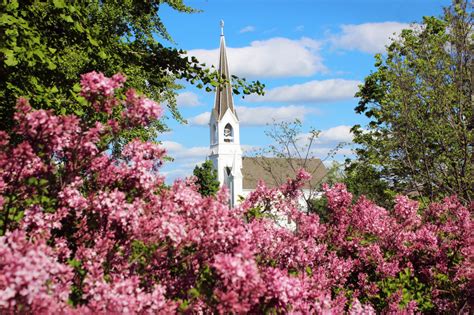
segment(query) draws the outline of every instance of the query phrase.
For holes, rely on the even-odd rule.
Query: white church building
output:
[[[243,157],[240,141],[240,122],[234,104],[226,51],[225,37],[223,31],[223,22],[221,22],[221,29],[218,71],[221,77],[230,81],[217,87],[214,104],[209,121],[210,135],[210,153],[208,157],[212,162],[217,171],[219,183],[228,187],[230,195],[230,206],[232,207],[237,204],[240,196],[245,198],[250,192],[254,190],[259,180],[264,180],[267,185],[271,187],[279,185],[289,177],[293,178],[295,174],[294,170],[301,167],[302,160],[291,159],[292,167],[290,167],[288,159],[280,158],[250,157]],[[312,159],[304,162],[305,169],[314,177],[303,192],[306,195],[314,192],[308,191],[312,184],[316,183],[326,176],[326,169],[320,159]]]

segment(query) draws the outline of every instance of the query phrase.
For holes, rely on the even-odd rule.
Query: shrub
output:
[[[7,313],[76,313],[154,313],[193,312],[242,313],[288,312],[319,313],[330,310],[334,312],[371,313],[378,311],[421,311],[440,310],[449,312],[467,309],[469,238],[472,222],[469,211],[453,196],[420,212],[417,202],[398,195],[393,209],[389,211],[362,197],[354,202],[344,185],[324,186],[328,210],[327,222],[321,224],[318,215],[299,211],[297,199],[299,189],[309,175],[301,169],[296,178],[277,189],[269,189],[262,183],[237,208],[229,209],[225,187],[213,197],[202,196],[192,179],[176,181],[168,188],[158,170],[165,152],[159,145],[135,140],[126,145],[120,153],[112,155],[102,140],[124,129],[140,125],[145,127],[162,113],[160,106],[128,89],[123,99],[117,96],[124,78],[120,75],[109,78],[90,72],[81,80],[83,97],[105,116],[117,106],[124,107],[122,119],[102,124],[71,116],[58,116],[50,111],[31,109],[25,99],[18,100],[16,118],[17,127],[12,134],[0,133],[0,198],[2,235],[0,239],[0,313]],[[290,224],[281,226],[282,217]],[[272,216],[264,215],[270,208]]]

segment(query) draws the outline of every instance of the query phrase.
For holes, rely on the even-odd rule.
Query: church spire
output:
[[[229,205],[233,206],[238,202],[239,198],[243,191],[243,180],[241,171],[242,165],[242,150],[240,144],[240,129],[238,117],[235,111],[230,80],[231,76],[229,72],[224,35],[224,23],[222,20],[220,25],[221,29],[219,59],[219,65],[218,70],[219,76],[227,81],[225,84],[219,85],[216,89],[215,101],[209,121],[210,133],[210,151],[209,159],[212,160],[215,170],[217,170],[218,179],[221,185],[226,185],[229,190]]]
[[[221,120],[223,116],[228,109],[232,111],[235,116],[237,117],[234,107],[231,83],[230,85],[231,76],[229,72],[227,58],[225,42],[224,33],[224,22],[222,19],[220,23],[221,29],[220,45],[219,62],[219,67],[218,71],[220,76],[225,79],[230,81],[224,84],[217,87],[215,101],[214,109],[217,120]]]

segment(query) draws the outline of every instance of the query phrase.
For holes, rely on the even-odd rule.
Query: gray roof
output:
[[[231,80],[231,76],[229,72],[226,52],[225,39],[222,31],[220,41],[219,67],[218,71],[221,77],[229,81],[224,84],[217,87],[215,99],[215,104],[213,110],[216,117],[218,121],[221,120],[227,109],[230,109],[238,119],[237,114],[235,111],[232,94],[232,89],[230,81]]]
[[[295,178],[297,171],[301,168],[303,168],[312,175],[311,181],[305,184],[304,188],[317,188],[328,172],[320,159],[293,159],[280,158],[258,157],[243,157],[242,160],[243,189],[255,189],[259,180],[263,180],[268,187],[276,187],[285,183],[288,178]]]

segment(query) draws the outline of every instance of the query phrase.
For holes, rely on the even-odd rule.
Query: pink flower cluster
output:
[[[126,109],[123,114],[123,118],[127,120],[134,125],[141,125],[148,124],[152,121],[157,119],[161,116],[163,112],[162,107],[153,101],[142,96],[138,96],[134,90],[131,89],[126,92]]]
[[[427,309],[455,312],[466,306],[472,269],[467,258],[472,257],[472,207],[468,209],[452,197],[423,209],[406,197],[397,196],[394,209],[384,209],[363,197],[355,201],[342,183],[324,189],[330,211],[329,222],[322,223],[317,214],[307,213],[298,208],[298,190],[310,176],[304,170],[280,188],[267,188],[263,182],[239,207],[230,210],[225,188],[214,197],[202,197],[192,179],[177,180],[168,188],[159,170],[165,151],[158,145],[133,139],[118,156],[111,156],[99,142],[113,131],[72,116],[57,116],[48,111],[33,111],[24,100],[19,100],[16,117],[18,127],[11,136],[0,131],[0,222],[3,234],[0,238],[0,313],[67,313],[90,314],[125,313],[291,313],[310,314],[329,313],[372,314],[378,312],[411,313]],[[120,76],[108,78],[96,72],[82,77],[82,94],[107,114],[105,103],[119,104],[113,93],[125,80]],[[160,106],[128,90],[123,123],[117,123],[116,128],[123,130],[137,124],[145,127],[161,114]],[[423,299],[400,280],[417,282],[417,290],[424,290]],[[386,283],[396,283],[393,289]]]
[[[94,100],[98,96],[109,97],[114,95],[115,89],[122,87],[126,80],[124,76],[120,74],[115,74],[110,78],[106,77],[103,73],[93,71],[88,73],[81,75],[81,95],[90,100]]]
[[[6,310],[20,310],[25,313],[55,313],[61,311],[67,301],[71,283],[72,275],[72,271],[70,267],[59,262],[51,247],[47,246],[42,240],[35,243],[29,242],[24,231],[20,230],[15,230],[0,238],[0,309],[4,314]]]

